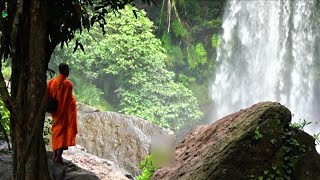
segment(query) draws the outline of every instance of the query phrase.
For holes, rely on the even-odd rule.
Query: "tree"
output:
[[[2,15],[0,18],[0,30],[1,34],[0,45],[0,55],[5,59],[10,58],[12,64],[11,87],[10,93],[7,89],[2,72],[0,75],[0,93],[3,101],[10,112],[10,125],[12,141],[13,155],[13,173],[14,179],[28,179],[32,180],[39,179],[50,179],[48,171],[45,149],[42,135],[43,131],[44,117],[44,108],[46,96],[46,73],[52,52],[58,44],[64,45],[69,43],[74,37],[75,32],[84,28],[89,29],[95,22],[99,24],[103,32],[106,21],[104,18],[106,13],[122,9],[127,4],[133,4],[133,0],[70,0],[61,1],[57,0],[0,0],[0,8]],[[83,48],[82,44],[76,41],[76,47]],[[145,2],[149,3],[153,0],[141,0]]]
[[[156,33],[158,38],[161,38],[164,48],[168,50],[167,63],[168,67],[177,74],[175,81],[182,83],[190,89],[196,97],[199,105],[207,117],[210,113],[210,108],[209,107],[212,102],[210,95],[210,84],[215,71],[218,42],[218,35],[222,29],[222,21],[223,7],[226,1],[220,0],[203,1],[187,0],[161,0],[158,7],[142,4],[137,7],[143,7],[147,12],[148,17],[157,25]]]
[[[80,37],[82,41],[86,41],[88,46],[85,54],[81,52],[72,53],[72,48],[65,48],[55,56],[58,59],[68,60],[68,62],[76,71],[83,72],[85,81],[98,80],[99,84],[103,83],[108,84],[115,88],[110,90],[117,93],[117,101],[120,106],[119,109],[126,114],[140,117],[167,128],[176,130],[187,124],[192,124],[201,118],[202,113],[200,111],[195,98],[190,90],[180,83],[174,83],[174,73],[167,70],[165,65],[166,53],[165,49],[161,45],[161,41],[155,37],[153,33],[154,25],[146,16],[146,12],[128,6],[119,12],[119,18],[112,15],[106,15],[110,22],[105,26],[107,33],[104,35],[97,33],[97,27],[92,28],[90,33],[85,33]],[[131,11],[135,11],[138,19],[130,15]],[[115,79],[110,82],[109,79]]]

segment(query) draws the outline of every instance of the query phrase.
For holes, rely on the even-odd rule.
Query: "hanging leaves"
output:
[[[80,48],[83,52],[84,53],[85,53],[83,45],[77,40],[76,39],[76,43],[73,51],[74,54],[79,46],[80,46]]]
[[[74,38],[74,34],[78,31],[82,32],[83,27],[89,31],[96,21],[101,26],[101,31],[105,34],[106,32],[104,28],[107,22],[104,18],[109,12],[116,12],[125,7],[125,5],[129,4],[133,5],[133,0],[99,0],[95,1],[89,0],[68,0],[64,1],[56,0],[47,1],[47,26],[48,31],[47,33],[47,41],[48,45],[46,51],[52,52],[59,43],[61,48],[66,45]],[[8,3],[8,7],[6,1],[1,1],[0,4],[0,10],[1,14],[0,23],[1,43],[0,48],[0,56],[6,58],[10,57],[10,44],[9,40],[12,29],[9,27],[12,27],[14,18],[7,18],[10,17],[15,17],[15,14],[9,14],[12,13],[16,13],[15,6],[12,2]],[[84,50],[83,45],[79,43],[75,45],[75,51],[79,46],[83,52]],[[144,3],[148,3],[150,5],[155,2],[152,0],[143,0]],[[135,11],[132,15],[136,16]]]

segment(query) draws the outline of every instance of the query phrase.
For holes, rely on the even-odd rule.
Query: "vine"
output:
[[[286,128],[282,138],[283,138],[283,144],[279,152],[281,156],[280,160],[276,163],[272,164],[271,168],[263,171],[263,174],[257,177],[253,175],[250,176],[250,179],[254,180],[258,179],[259,180],[267,180],[271,179],[284,180],[288,180],[293,179],[293,174],[296,164],[301,158],[305,154],[306,150],[305,151],[306,146],[300,144],[296,138],[297,133],[299,129],[302,130],[305,126],[310,124],[312,122],[308,122],[305,120],[300,120],[300,122],[291,124]],[[260,138],[259,134],[259,129],[255,129],[255,139],[259,137]],[[319,137],[320,133],[314,135],[316,142]],[[275,138],[270,141],[273,144],[275,144]]]

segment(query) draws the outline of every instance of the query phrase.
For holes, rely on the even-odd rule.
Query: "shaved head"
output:
[[[69,65],[65,63],[61,63],[60,65],[59,63],[59,72],[64,75],[68,77],[69,73],[69,69],[70,71],[69,66]]]

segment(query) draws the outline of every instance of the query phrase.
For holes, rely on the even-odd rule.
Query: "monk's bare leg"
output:
[[[57,155],[57,150],[54,150],[53,153],[53,161],[56,161]]]
[[[63,160],[62,156],[63,152],[63,148],[61,148],[57,150],[57,154],[56,161],[58,163],[63,164]]]

